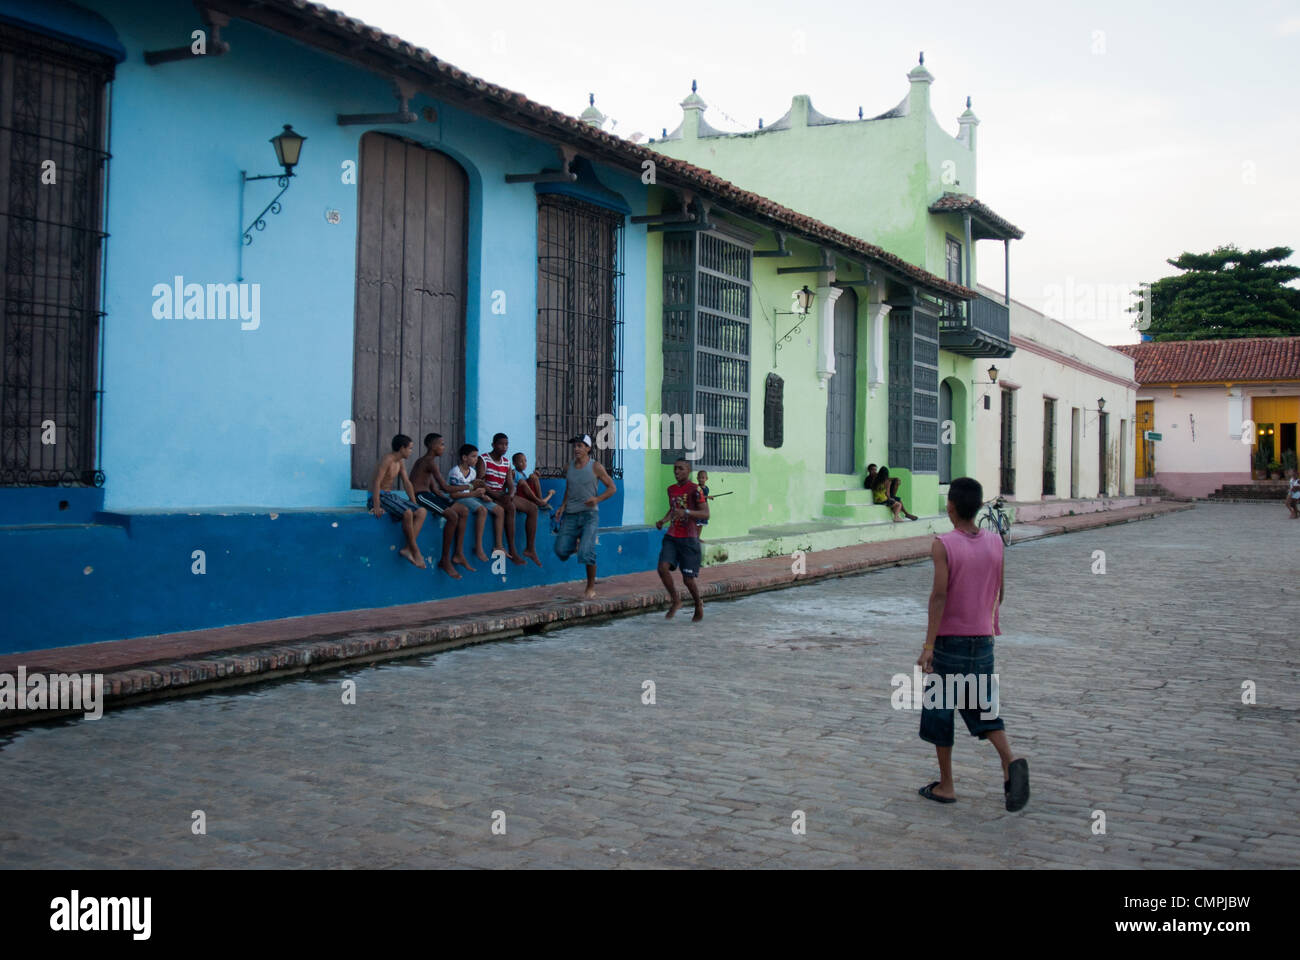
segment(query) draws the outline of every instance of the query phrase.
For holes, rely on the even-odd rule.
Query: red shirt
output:
[[[504,489],[511,468],[509,460],[503,455],[502,460],[498,462],[489,453],[483,455],[484,465],[484,476],[487,488],[493,490],[500,491]]]
[[[667,492],[671,506],[680,510],[702,510],[704,501],[702,493],[695,483],[688,481],[668,487]],[[667,531],[669,536],[680,538],[698,538],[701,525],[693,518],[683,517],[673,521]]]

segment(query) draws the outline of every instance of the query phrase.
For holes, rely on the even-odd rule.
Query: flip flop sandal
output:
[[[930,800],[944,804],[952,804],[956,802],[956,798],[949,798],[940,796],[933,793],[933,788],[939,785],[940,781],[934,781],[918,790],[918,794]]]
[[[1005,804],[1007,811],[1014,812],[1021,810],[1028,802],[1030,795],[1028,765],[1026,759],[1016,759],[1009,767],[1009,779],[1004,782]]]

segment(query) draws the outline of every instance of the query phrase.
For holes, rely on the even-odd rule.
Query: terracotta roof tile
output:
[[[1300,380],[1300,337],[1279,337],[1218,340],[1147,342],[1113,347],[1134,359],[1136,380],[1141,384],[1164,383],[1235,382],[1258,380]]]
[[[950,192],[945,192],[941,197],[930,205],[929,212],[936,213],[970,211],[975,218],[984,221],[987,227],[1000,238],[1021,239],[1024,235],[1023,231],[993,211],[986,205],[972,196]]]
[[[911,264],[877,246],[737,186],[707,170],[632,143],[547,106],[530,100],[524,95],[471,76],[420,47],[322,5],[301,0],[214,0],[212,6],[258,23],[258,9],[269,9],[298,18],[316,28],[298,40],[338,52],[321,41],[317,34],[330,27],[366,38],[368,45],[405,58],[407,65],[479,101],[494,101],[529,120],[550,128],[569,142],[585,142],[639,170],[644,160],[654,161],[657,178],[691,188],[733,208],[738,213],[756,215],[779,228],[792,229],[808,240],[838,248],[842,255],[862,257],[936,295],[959,300],[974,300],[978,293]]]

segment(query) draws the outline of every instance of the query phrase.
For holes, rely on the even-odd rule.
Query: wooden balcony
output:
[[[942,349],[968,357],[1005,358],[1011,356],[1016,349],[1010,344],[1009,307],[981,295],[968,303],[950,305],[951,312],[940,316],[940,345]]]

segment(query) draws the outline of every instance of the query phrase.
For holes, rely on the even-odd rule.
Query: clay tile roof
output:
[[[1216,383],[1261,380],[1300,380],[1300,337],[1280,337],[1219,340],[1150,342],[1114,346],[1135,360],[1135,378],[1140,384],[1212,382]]]
[[[439,83],[447,100],[454,94],[462,106],[481,112],[489,112],[505,121],[572,143],[585,144],[591,157],[641,170],[643,161],[653,161],[659,182],[692,189],[739,214],[747,215],[776,229],[793,230],[804,239],[837,248],[841,255],[866,259],[905,282],[914,283],[932,295],[955,300],[974,300],[979,294],[911,264],[877,246],[741,188],[707,170],[632,143],[514,92],[472,76],[421,48],[323,5],[302,0],[211,0],[204,5],[294,37],[303,42],[378,69],[373,57],[363,59],[363,53],[379,52],[400,62],[387,68],[400,67]],[[330,30],[346,36],[332,39]],[[313,29],[298,33],[303,25]]]
[[[985,228],[976,238],[1021,239],[1024,235],[1023,231],[993,211],[983,203],[972,196],[950,192],[945,192],[941,198],[932,203],[928,210],[933,213],[971,212],[972,218]]]

